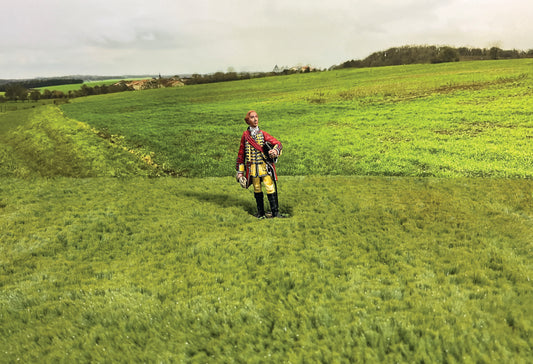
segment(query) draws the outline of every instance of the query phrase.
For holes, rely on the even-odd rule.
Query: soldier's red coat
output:
[[[245,146],[248,142],[246,137],[251,138],[249,130],[247,128],[243,133],[241,140],[240,146],[236,163],[236,170],[239,171],[239,165],[245,165],[246,178],[250,184],[250,162],[245,160]],[[282,149],[282,144],[275,138],[266,132],[261,130],[265,142],[268,142],[275,146],[280,154]],[[267,165],[271,167],[274,175],[275,180],[277,180],[277,175],[275,165],[274,163],[267,163]]]

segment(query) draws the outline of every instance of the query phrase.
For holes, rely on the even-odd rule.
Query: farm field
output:
[[[531,280],[533,271],[533,117],[533,61],[528,59],[344,70],[78,98],[60,106],[44,105],[0,114],[0,362],[388,362],[434,362],[527,363],[533,355],[533,293]],[[261,127],[282,141],[285,150],[278,163],[280,206],[287,219],[255,220],[253,195],[234,181],[234,164],[247,110],[257,109]]]

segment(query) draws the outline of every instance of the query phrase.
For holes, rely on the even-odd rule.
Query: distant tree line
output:
[[[29,89],[25,87],[20,83],[13,83],[8,85],[4,88],[5,92],[4,96],[0,96],[0,102],[11,101],[34,101],[50,99],[66,99],[94,95],[113,93],[133,90],[133,88],[123,83],[120,83],[112,85],[96,85],[92,87],[83,84],[79,90],[71,90],[66,93],[59,90],[50,90],[46,89],[42,91],[35,89]]]
[[[452,62],[474,60],[491,60],[506,59],[533,58],[533,48],[528,51],[510,50],[504,50],[497,47],[488,48],[476,48],[460,47],[458,48],[446,46],[405,46],[401,47],[394,47],[386,50],[373,53],[362,60],[349,60],[337,66],[333,66],[332,69],[374,67],[412,64],[435,63]]]
[[[59,90],[52,90],[45,89],[41,92],[33,87],[42,87],[38,80],[25,81],[19,82],[11,82],[0,86],[0,90],[5,92],[4,96],[0,96],[0,102],[11,101],[37,101],[43,99],[67,99],[87,96],[121,92],[128,91],[134,91],[135,89],[128,81],[124,80],[111,85],[96,85],[91,87],[83,83],[83,80],[71,80],[72,82],[64,83],[64,79],[60,79],[58,83],[54,83],[53,85],[75,84],[82,83],[80,90],[71,90],[66,93]],[[194,74],[190,77],[182,78],[178,76],[167,78],[159,76],[159,78],[153,78],[147,82],[146,88],[150,88],[171,87],[178,80],[186,85],[223,82],[255,78],[259,78],[298,73],[305,73],[318,71],[317,69],[307,66],[301,66],[269,72],[239,73],[233,71],[225,72],[218,72],[211,74]]]
[[[307,66],[301,66],[303,67],[286,68],[278,71],[266,72],[259,72],[249,73],[247,72],[239,73],[231,71],[229,72],[218,72],[211,74],[193,74],[190,78],[184,79],[184,83],[188,85],[232,81],[256,78],[273,77],[271,76],[285,75],[297,73],[305,73],[318,71],[317,69]]]
[[[189,78],[185,79],[185,84],[192,85],[196,84],[213,83],[231,81],[247,79],[253,78],[250,73],[225,72],[217,72],[212,74],[194,74]]]
[[[0,92],[6,92],[8,88],[14,85],[19,85],[27,89],[41,88],[45,87],[62,85],[75,84],[82,84],[84,81],[80,79],[58,78],[53,79],[37,79],[27,80],[12,82],[8,82],[0,85]]]
[[[59,90],[50,90],[46,89],[42,92],[32,88],[37,82],[33,83],[29,81],[4,84],[1,90],[5,92],[4,96],[0,96],[0,102],[11,101],[37,101],[41,99],[67,99],[88,96],[136,90],[133,86],[124,80],[111,85],[96,85],[91,87],[86,84],[83,84],[79,90],[71,90],[66,93]],[[231,71],[226,73],[220,72],[202,75],[194,73],[191,77],[181,78],[177,76],[169,78],[153,78],[148,83],[147,88],[172,87],[173,82],[179,79],[184,84],[189,85],[230,81],[273,76],[287,74],[302,72],[309,72],[309,66],[306,71],[291,69],[287,69],[277,72],[239,73]],[[82,79],[75,83],[83,83]]]

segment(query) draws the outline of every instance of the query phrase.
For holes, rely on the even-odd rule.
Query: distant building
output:
[[[272,72],[277,73],[289,72],[292,73],[301,73],[314,72],[318,71],[318,69],[314,67],[307,65],[300,65],[292,67],[288,67],[286,66],[280,67],[276,64]]]

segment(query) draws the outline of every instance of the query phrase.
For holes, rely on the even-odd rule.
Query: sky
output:
[[[159,0],[2,0],[0,15],[0,79],[15,79],[77,75],[182,75],[195,73],[271,71],[276,66],[310,65],[322,69],[353,59],[362,59],[374,52],[407,45],[445,45],[459,47],[489,48],[495,46],[505,49],[533,50],[533,1],[528,0]]]

